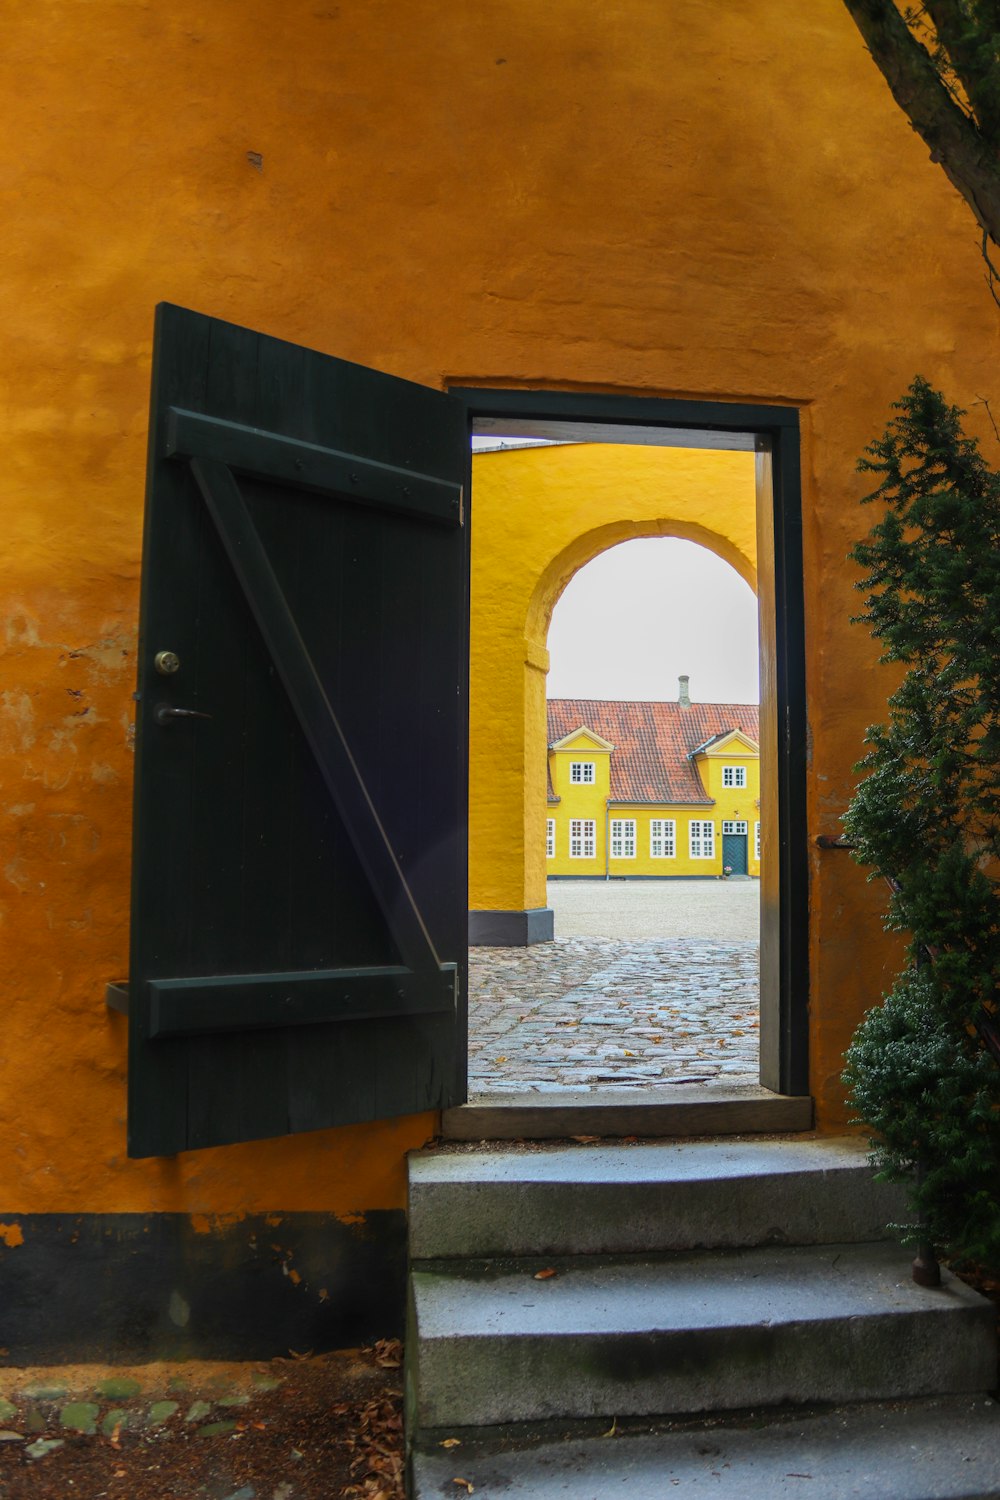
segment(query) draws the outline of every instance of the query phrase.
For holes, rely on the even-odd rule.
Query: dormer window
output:
[[[570,783],[575,784],[594,784],[596,779],[596,764],[591,761],[570,761]]]
[[[746,766],[739,766],[727,765],[722,767],[722,784],[724,788],[746,788]]]

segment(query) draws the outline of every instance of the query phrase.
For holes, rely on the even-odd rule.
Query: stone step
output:
[[[554,1419],[695,1412],[787,1403],[836,1402],[986,1391],[997,1379],[993,1306],[946,1272],[941,1289],[921,1289],[910,1280],[908,1255],[893,1244],[844,1245],[744,1250],[653,1259],[582,1257],[566,1260],[419,1263],[412,1268],[408,1364],[410,1431]],[[537,1271],[551,1269],[557,1274],[536,1280]]]
[[[862,1140],[852,1138],[718,1140],[700,1142],[567,1145],[473,1152],[439,1149],[412,1153],[409,1158],[409,1242],[411,1258],[595,1254],[874,1240],[884,1237],[885,1225],[906,1216],[902,1190],[875,1182]]]
[[[896,1403],[874,1403],[813,1413],[785,1412],[724,1420],[676,1431],[535,1441],[468,1441],[446,1451],[436,1446],[414,1455],[412,1500],[430,1500],[469,1493],[458,1477],[473,1487],[477,1500],[605,1500],[618,1494],[630,1500],[699,1500],[708,1493],[720,1500],[765,1500],[792,1495],[808,1500],[983,1500],[1000,1495],[1000,1408],[988,1398],[955,1397]]]
[[[480,1099],[442,1112],[442,1134],[445,1139],[461,1141],[538,1139],[558,1139],[581,1134],[608,1136],[670,1137],[744,1134],[754,1132],[808,1131],[813,1123],[813,1100],[808,1096],[783,1096],[755,1084],[738,1085],[675,1085],[642,1087],[641,1096],[610,1087],[600,1092],[561,1090],[553,1095],[535,1092]]]

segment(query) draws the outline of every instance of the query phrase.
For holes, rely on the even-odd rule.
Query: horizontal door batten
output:
[[[253,427],[172,407],[168,411],[166,450],[168,457],[208,459],[221,462],[244,474],[289,483],[299,488],[326,493],[334,493],[350,501],[390,509],[395,512],[448,525],[460,525],[462,518],[462,485]]]
[[[158,1039],[202,1034],[428,1015],[453,1011],[456,1003],[456,965],[443,964],[436,974],[418,973],[401,966],[181,978],[148,982],[150,1008],[148,1036]]]

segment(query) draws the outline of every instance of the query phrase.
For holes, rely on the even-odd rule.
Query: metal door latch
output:
[[[172,719],[212,719],[212,714],[194,710],[174,707],[166,704],[158,704],[154,710],[154,718],[157,723],[163,725],[168,725]]]

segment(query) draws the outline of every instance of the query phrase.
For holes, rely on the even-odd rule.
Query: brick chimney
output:
[[[679,685],[679,692],[678,701],[680,706],[686,708],[691,708],[691,703],[689,692],[689,675],[683,674],[678,677]]]

